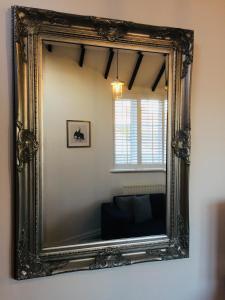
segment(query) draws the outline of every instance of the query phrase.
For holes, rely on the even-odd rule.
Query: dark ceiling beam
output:
[[[79,62],[79,66],[82,67],[84,62],[85,50],[85,49],[84,45],[79,46],[81,47],[80,57]]]
[[[160,70],[151,88],[153,92],[155,91],[162,76],[165,70],[165,61],[162,65]]]
[[[45,46],[48,52],[52,52],[53,48],[51,44],[46,44]]]
[[[128,85],[128,90],[131,90],[136,77],[141,64],[143,58],[143,54],[140,52],[138,52],[138,56],[135,67],[133,71],[133,73],[131,77],[130,81]]]
[[[114,55],[114,52],[112,48],[110,48],[109,51],[109,55],[108,60],[105,71],[104,78],[107,79],[108,77],[108,76],[111,66]]]

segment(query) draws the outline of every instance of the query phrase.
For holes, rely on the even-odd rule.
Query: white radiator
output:
[[[130,195],[141,194],[162,193],[166,193],[166,189],[165,185],[159,184],[155,184],[157,185],[137,185],[123,186],[123,194]]]

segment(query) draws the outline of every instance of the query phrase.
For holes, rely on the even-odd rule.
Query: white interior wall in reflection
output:
[[[112,201],[112,195],[121,194],[123,186],[136,185],[165,184],[165,173],[111,173],[110,171],[113,167],[113,103],[110,83],[115,76],[115,59],[112,66],[108,80],[103,79],[108,56],[108,50],[103,48],[88,47],[85,54],[84,65],[82,69],[78,64],[80,52],[79,46],[72,47],[58,46],[53,45],[53,52],[48,52],[43,46],[43,167],[43,184],[44,242],[45,246],[59,245],[85,233],[95,233],[100,231],[100,215],[101,203]],[[91,148],[67,148],[66,120],[85,120],[91,122]],[[151,95],[150,85],[162,63],[162,57],[157,61],[158,67],[154,68],[143,62],[132,90],[133,96],[143,83],[142,92],[145,97],[165,97],[165,90],[159,86],[158,92]],[[128,83],[137,57],[132,52],[119,55],[119,72],[121,79]]]

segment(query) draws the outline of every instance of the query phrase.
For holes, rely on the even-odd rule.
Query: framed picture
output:
[[[67,120],[67,147],[71,148],[72,147],[76,148],[85,147],[90,147],[91,145],[91,130],[90,126],[91,122],[89,121],[68,120]]]

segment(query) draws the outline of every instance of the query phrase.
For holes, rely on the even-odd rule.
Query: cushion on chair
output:
[[[114,202],[118,208],[127,213],[130,217],[131,218],[133,218],[133,199],[136,197],[132,195],[131,196],[127,195],[125,196],[117,196],[114,198]]]
[[[142,223],[148,221],[152,219],[152,210],[151,205],[149,199],[149,195],[136,195],[133,200],[133,204],[134,216],[135,223]]]

